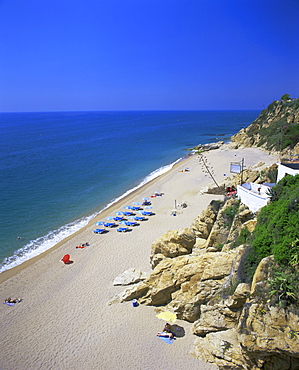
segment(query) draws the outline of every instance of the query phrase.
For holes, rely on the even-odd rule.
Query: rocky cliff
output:
[[[270,151],[283,152],[281,153],[286,155],[295,154],[299,154],[299,99],[289,99],[287,100],[283,100],[275,101],[262,111],[256,120],[251,123],[248,127],[242,129],[232,137],[232,142],[238,145],[247,147],[254,146],[258,146]]]
[[[193,323],[193,332],[195,340],[192,355],[204,361],[216,364],[219,369],[293,369],[299,369],[299,314],[295,307],[281,308],[270,303],[268,281],[271,277],[275,263],[270,256],[261,261],[256,271],[251,285],[247,282],[244,273],[244,262],[248,247],[237,242],[241,230],[245,229],[251,234],[256,221],[254,215],[236,199],[232,198],[224,202],[214,201],[192,223],[189,228],[169,231],[153,242],[151,255],[152,273],[141,281],[132,285],[122,293],[112,298],[109,304],[137,299],[140,304],[155,305],[157,311],[168,310],[176,313],[178,318]]]

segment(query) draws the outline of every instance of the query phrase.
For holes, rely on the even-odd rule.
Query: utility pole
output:
[[[244,158],[242,158],[241,163],[241,186],[243,183],[243,176],[244,162]]]

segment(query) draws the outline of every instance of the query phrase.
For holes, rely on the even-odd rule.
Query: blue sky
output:
[[[264,109],[269,103],[286,93],[299,98],[299,0],[81,0],[0,0],[0,112],[49,111],[130,110],[165,110]]]

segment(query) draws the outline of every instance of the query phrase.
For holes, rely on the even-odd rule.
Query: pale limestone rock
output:
[[[192,251],[193,256],[194,255],[198,255],[206,252],[207,240],[203,238],[196,238],[196,241]]]
[[[148,279],[149,274],[145,273],[140,270],[134,269],[135,268],[130,268],[122,273],[122,274],[116,277],[113,282],[113,285],[117,286],[118,285],[128,285],[136,283],[146,279],[147,277]]]
[[[247,228],[250,233],[252,233],[253,232],[255,228],[257,223],[257,219],[251,219],[253,220],[249,220],[245,222],[243,226]]]
[[[209,236],[207,240],[207,247],[209,248],[213,247],[217,250],[221,249],[228,241],[228,237],[231,231],[233,220],[233,218],[229,217],[230,212],[228,211],[233,207],[239,207],[239,202],[233,198],[229,198],[226,202],[222,208],[218,211],[217,217],[211,229]]]
[[[147,284],[142,281],[125,289],[126,290],[121,293],[117,295],[116,295],[109,300],[108,305],[110,305],[116,303],[120,303],[125,301],[129,301],[141,297],[146,294],[149,288]]]
[[[261,290],[266,291],[266,286],[267,282],[272,275],[273,272],[274,260],[272,255],[261,260],[254,274],[251,286],[251,296],[259,296],[261,292]]]
[[[207,334],[205,338],[196,338],[193,351],[191,352],[193,356],[202,360],[202,361],[216,364],[220,369],[245,370],[250,370],[257,369],[249,360],[244,358],[236,329],[229,329],[229,330]]]
[[[199,336],[204,336],[210,332],[222,331],[236,327],[241,311],[231,310],[228,306],[224,300],[222,303],[211,305],[201,305],[200,310],[200,316],[199,320],[195,321],[192,328],[193,333]]]
[[[212,253],[207,253],[198,256],[188,255],[181,256],[174,258],[165,258],[158,264],[150,275],[145,281],[134,286],[119,296],[121,301],[138,298],[140,303],[159,306],[168,304],[169,308],[175,311],[179,317],[191,321],[198,319],[200,304],[206,303],[220,291],[231,275],[236,273],[240,261],[240,257],[243,252],[243,247],[233,249],[227,253],[218,252]]]
[[[152,255],[151,260],[151,267],[153,268],[158,265],[161,261],[167,258],[166,256],[161,253],[157,253],[157,254]]]
[[[230,142],[228,146],[228,148],[232,150],[237,149],[239,148],[239,144],[236,142]]]
[[[223,141],[219,141],[215,143],[201,144],[200,144],[194,147],[193,150],[204,151],[219,149],[224,143]]]
[[[245,223],[250,220],[254,217],[254,215],[245,205],[241,204],[239,209],[239,213],[236,215],[234,219],[230,230],[227,239],[227,243],[233,243],[239,235],[241,230],[244,226]]]
[[[244,305],[247,298],[249,297],[250,293],[250,285],[246,283],[240,283],[235,290],[235,291],[232,296],[232,300],[236,302],[232,305],[229,307],[240,307]]]
[[[169,231],[164,234],[159,238],[152,244],[151,253],[151,263],[152,267],[155,267],[157,261],[154,260],[154,256],[157,254],[161,254],[167,257],[173,258],[181,255],[185,255],[191,253],[193,247],[196,241],[196,238],[193,231],[187,227],[183,229]]]
[[[207,239],[213,226],[217,216],[220,206],[219,202],[213,201],[209,204],[209,205],[192,223],[190,227],[193,231],[197,239],[198,238],[203,239]]]
[[[263,304],[251,304],[244,310],[239,322],[238,331],[238,337],[240,342],[243,347],[246,354],[254,363],[263,362],[270,368],[274,370],[289,369],[299,369],[299,317],[296,313],[280,307],[274,306],[270,306]]]

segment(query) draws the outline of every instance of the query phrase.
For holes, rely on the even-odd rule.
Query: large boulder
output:
[[[152,268],[156,266],[158,261],[154,256],[158,254],[161,254],[168,258],[172,258],[183,255],[190,254],[194,245],[196,241],[195,235],[192,229],[184,228],[185,229],[174,230],[168,231],[160,237],[152,244],[151,253],[150,259]]]
[[[130,268],[122,273],[122,274],[116,277],[113,282],[113,285],[117,286],[118,285],[128,285],[136,283],[146,279],[146,277],[147,279],[149,274],[145,273],[140,270],[134,268]]]

